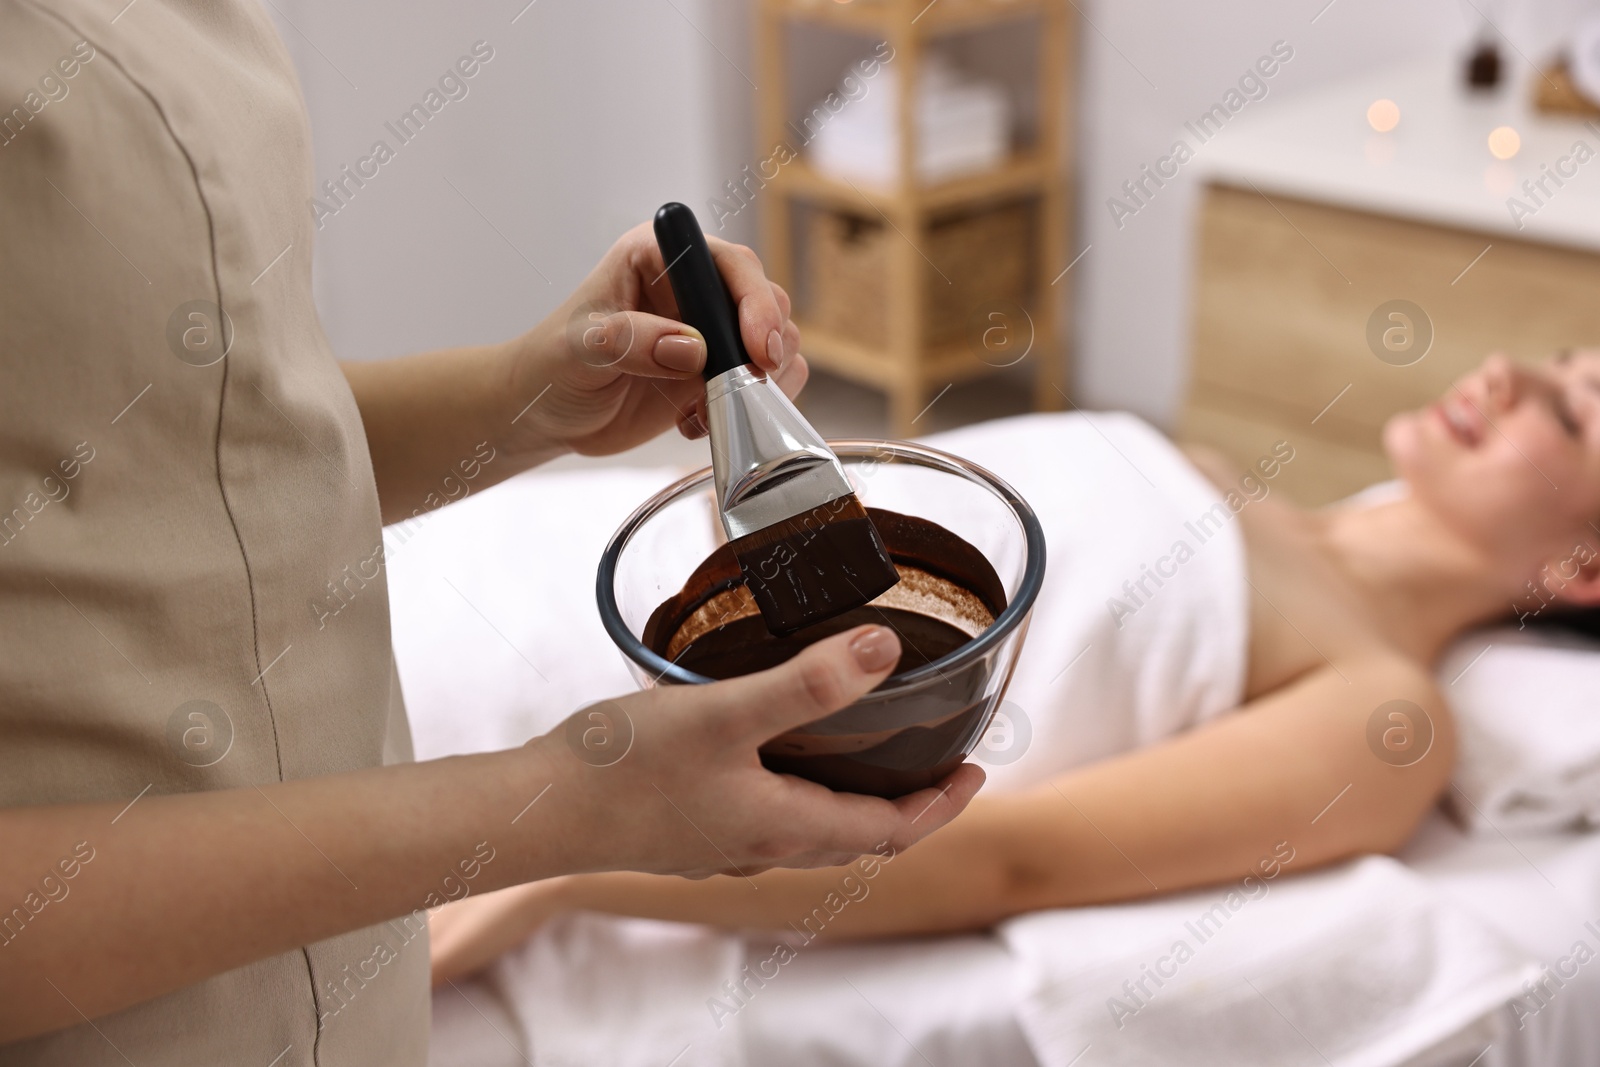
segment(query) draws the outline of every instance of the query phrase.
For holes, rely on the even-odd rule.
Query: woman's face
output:
[[[1384,446],[1396,469],[1416,497],[1465,537],[1508,566],[1535,569],[1552,559],[1571,556],[1579,544],[1600,545],[1600,349],[1574,351],[1535,365],[1516,364],[1499,354],[1489,356],[1477,370],[1459,379],[1434,405],[1393,417],[1384,428]]]

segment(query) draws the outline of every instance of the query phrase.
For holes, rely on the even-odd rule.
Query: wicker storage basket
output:
[[[1009,203],[934,221],[920,247],[932,266],[920,257],[924,348],[958,341],[980,309],[1001,302],[1029,306],[1033,257],[1033,210],[1029,203]],[[888,266],[891,247],[906,239],[880,220],[820,209],[811,216],[809,228],[807,286],[812,321],[819,328],[856,342],[883,348],[888,342]]]

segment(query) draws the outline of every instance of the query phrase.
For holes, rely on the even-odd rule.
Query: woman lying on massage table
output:
[[[1448,782],[1455,754],[1451,719],[1430,670],[1445,645],[1467,628],[1508,616],[1514,605],[1556,598],[1559,608],[1597,610],[1600,592],[1600,353],[1590,349],[1531,366],[1492,356],[1427,409],[1398,415],[1384,429],[1384,447],[1410,493],[1376,504],[1306,512],[1273,497],[1239,511],[1249,587],[1247,664],[1241,710],[1155,744],[1074,769],[1021,792],[980,795],[960,817],[916,849],[877,869],[869,902],[844,909],[826,928],[828,938],[856,938],[976,930],[1024,911],[1124,900],[1240,878],[1292,837],[1296,870],[1402,846]],[[723,876],[701,881],[625,873],[577,875],[524,885],[448,905],[432,919],[434,982],[476,971],[560,911],[583,910],[739,928],[782,928],[838,887],[839,872],[774,870],[747,879]],[[1401,767],[1374,757],[1367,734],[1374,709],[1396,699],[1418,705],[1433,723],[1428,757]],[[1239,479],[1215,455],[1191,454],[1193,464],[1224,489]],[[1336,815],[1311,820],[1337,796]]]

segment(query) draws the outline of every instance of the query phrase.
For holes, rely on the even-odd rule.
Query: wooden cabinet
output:
[[[1191,387],[1179,428],[1180,438],[1217,447],[1241,464],[1251,464],[1280,440],[1290,441],[1297,453],[1278,484],[1303,504],[1327,503],[1390,475],[1379,434],[1391,414],[1430,403],[1492,350],[1534,360],[1571,345],[1600,344],[1600,255],[1580,250],[1400,219],[1216,183],[1204,192],[1195,274]],[[1421,308],[1432,335],[1426,354],[1405,366],[1409,353],[1376,354],[1367,337],[1375,310],[1400,299]],[[1407,328],[1402,320],[1384,320],[1384,327]]]

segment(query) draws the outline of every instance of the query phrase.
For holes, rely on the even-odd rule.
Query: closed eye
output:
[[[1554,413],[1565,431],[1574,438],[1582,438],[1585,420],[1578,418],[1577,410],[1592,414],[1597,402],[1600,402],[1600,378],[1587,374],[1579,377],[1579,388],[1576,394],[1571,388],[1563,388],[1558,384],[1552,395],[1552,405]],[[1580,400],[1578,408],[1574,408],[1574,400]]]
[[[1565,390],[1556,389],[1550,392],[1550,411],[1555,414],[1555,420],[1560,423],[1568,436],[1576,440],[1584,435],[1584,428],[1573,410],[1573,406],[1566,396]]]
[[[1556,391],[1551,394],[1553,412],[1565,432],[1574,439],[1581,437],[1582,428],[1572,411],[1565,393],[1561,391]]]

